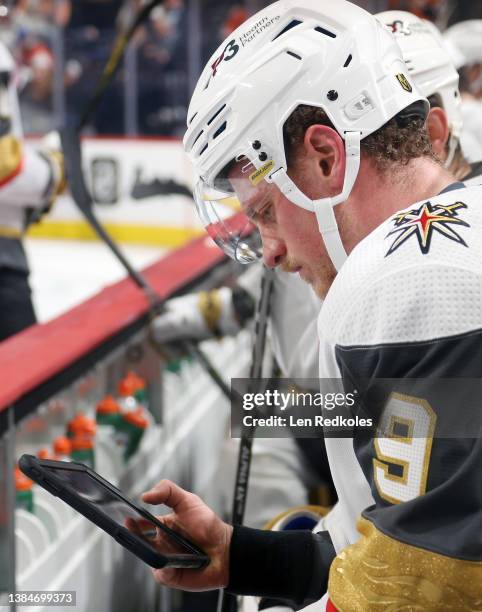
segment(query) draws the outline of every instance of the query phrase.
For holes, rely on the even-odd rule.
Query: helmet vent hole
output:
[[[272,40],[273,41],[275,40],[291,29],[303,23],[299,20],[292,20],[289,24],[284,27]]]
[[[208,143],[206,143],[199,153],[199,156],[202,156],[205,151],[206,151],[208,147]]]
[[[287,51],[287,54],[297,59],[297,60],[301,60],[302,58],[301,56],[291,51]]]
[[[213,140],[217,138],[222,132],[224,132],[227,126],[227,122],[225,121],[216,131],[213,135]]]
[[[319,26],[315,28],[315,32],[316,31],[331,38],[336,38],[336,34],[330,31],[325,29],[326,28],[320,27]]]
[[[203,133],[203,131],[202,129],[196,137],[194,141],[192,146],[194,146],[199,139]]]
[[[352,60],[352,55],[350,54],[347,58],[345,62],[343,67],[345,68],[348,67]]]
[[[226,106],[226,104],[224,104],[211,116],[212,117],[208,120],[207,125],[211,125],[211,124],[219,115],[224,109]]]
[[[188,120],[188,124],[190,125],[197,115],[198,114],[197,112]]]

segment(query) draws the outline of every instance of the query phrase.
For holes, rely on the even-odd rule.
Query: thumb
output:
[[[142,496],[143,501],[152,504],[164,504],[173,509],[175,512],[181,510],[180,506],[187,501],[190,495],[189,493],[171,481],[167,480],[162,480],[149,491],[145,492]]]
[[[168,585],[172,583],[176,576],[177,571],[175,568],[171,568],[167,568],[159,569],[154,569],[152,570],[155,580],[160,583]]]

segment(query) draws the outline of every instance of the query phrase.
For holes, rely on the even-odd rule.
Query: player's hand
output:
[[[229,555],[232,532],[232,527],[221,520],[198,496],[188,492],[168,480],[162,480],[149,491],[143,494],[142,500],[150,504],[165,504],[174,510],[171,514],[157,518],[168,527],[181,534],[204,550],[211,560],[208,566],[200,570],[190,569],[167,568],[153,570],[154,577],[159,582],[169,587],[192,591],[200,591],[225,587],[229,580]]]
[[[59,132],[56,130],[52,130],[43,136],[41,140],[41,148],[45,150],[57,152],[62,152],[62,148],[60,136]]]
[[[202,313],[199,307],[199,294],[188,294],[188,295],[168,300],[165,305],[165,311],[154,319],[151,324],[151,332],[155,341],[161,344],[177,340],[187,339],[198,340],[203,340],[212,336],[212,332],[207,327]]]

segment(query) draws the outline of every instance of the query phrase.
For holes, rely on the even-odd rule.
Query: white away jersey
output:
[[[392,609],[449,610],[476,610],[482,600],[482,506],[480,405],[482,394],[476,381],[482,380],[482,186],[448,190],[429,200],[417,203],[387,220],[354,249],[336,279],[324,303],[318,322],[320,342],[320,378],[342,378],[345,389],[356,390],[360,397],[353,411],[373,418],[384,437],[367,430],[355,430],[351,438],[326,438],[326,446],[340,503],[325,522],[338,554],[330,570],[329,592],[336,609],[378,611]]]
[[[322,303],[311,287],[307,284],[297,275],[276,269],[274,291],[271,309],[273,349],[284,376],[291,378],[316,379],[318,372],[318,359],[319,347],[316,329],[317,319]]]

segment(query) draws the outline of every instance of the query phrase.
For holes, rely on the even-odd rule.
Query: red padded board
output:
[[[67,367],[112,336],[141,317],[147,310],[148,304],[144,295],[129,278],[104,289],[92,298],[59,317],[45,324],[36,325],[12,337],[0,344],[0,412],[19,398]],[[144,270],[144,274],[161,298],[166,297],[207,271],[225,258],[221,250],[208,238],[201,238],[174,252]]]

